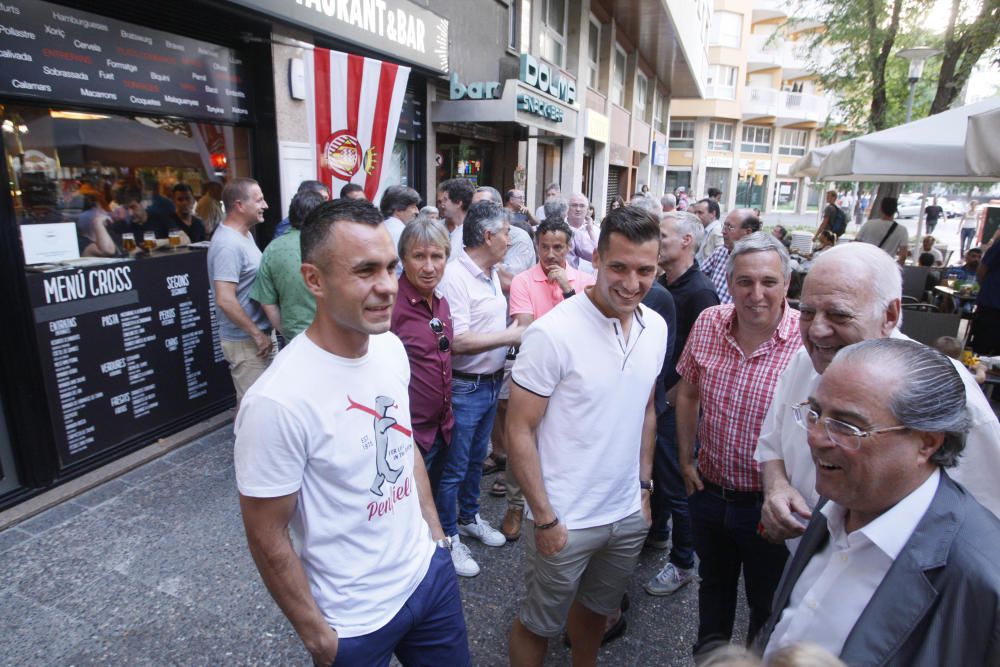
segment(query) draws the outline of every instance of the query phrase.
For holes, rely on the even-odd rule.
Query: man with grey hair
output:
[[[531,236],[523,229],[512,222],[510,212],[504,208],[509,223],[510,246],[499,268],[505,292],[509,292],[510,283],[513,277],[533,266],[535,261],[535,254]],[[499,191],[491,186],[481,186],[476,189],[472,199],[473,204],[480,201],[489,201],[502,207],[502,200]]]
[[[452,352],[452,400],[455,422],[451,442],[444,456],[436,501],[445,534],[451,537],[453,562],[459,576],[475,576],[481,570],[467,547],[460,542],[460,535],[477,539],[489,546],[499,547],[506,543],[504,536],[479,516],[479,497],[483,462],[486,457],[504,371],[507,348],[520,342],[522,327],[516,324],[507,327],[507,303],[502,291],[498,268],[509,247],[509,223],[502,207],[489,201],[481,201],[470,206],[463,223],[463,248],[451,248],[456,258],[448,263],[440,288],[451,309],[453,331]]]
[[[790,407],[811,393],[839,350],[858,341],[880,338],[906,338],[897,328],[901,318],[901,275],[893,259],[875,245],[852,243],[831,248],[816,260],[804,282],[800,300],[802,348],[794,357],[777,385],[773,402],[762,427],[755,457],[761,464],[765,493],[762,521],[768,539],[776,541],[789,540],[786,544],[793,551],[819,498],[816,488],[816,470],[806,442],[806,432],[797,423]],[[971,374],[955,361],[966,387],[966,399],[971,421],[965,452],[952,477],[967,487],[978,500],[995,514],[1000,515],[1000,491],[996,483],[1000,468],[1000,423]]]
[[[761,424],[771,402],[775,383],[801,344],[798,326],[799,313],[785,301],[790,276],[789,256],[783,245],[769,234],[757,232],[735,243],[727,262],[728,284],[734,302],[706,309],[695,322],[676,368],[681,377],[677,389],[677,433],[680,467],[689,499],[695,548],[699,558],[699,627],[694,650],[696,657],[731,639],[741,569],[750,613],[747,643],[752,642],[770,614],[770,603],[787,556],[785,548],[765,541],[757,531],[763,497],[759,472],[753,456]],[[696,465],[694,457],[696,436],[700,446]]]
[[[559,183],[554,182],[547,185],[545,191],[545,199],[542,204],[537,207],[535,213],[535,218],[540,222],[544,220],[546,216],[546,212],[543,205],[550,200],[560,196],[561,190]]]
[[[713,284],[697,267],[694,256],[703,234],[703,228],[697,217],[688,212],[674,211],[661,215],[660,229],[661,235],[659,264],[664,273],[658,280],[670,293],[674,301],[676,313],[675,342],[672,356],[664,366],[663,387],[666,399],[664,408],[657,416],[657,436],[653,475],[656,491],[652,499],[653,522],[646,543],[649,547],[664,549],[670,543],[671,549],[666,565],[644,587],[652,595],[670,595],[694,579],[694,548],[686,490],[679,466],[676,427],[677,384],[680,378],[675,369],[694,323],[704,310],[720,304]],[[672,533],[667,522],[672,520]]]
[[[648,211],[658,217],[662,212],[662,206],[651,197],[641,194],[637,194],[630,200],[629,205],[638,207]]]
[[[675,195],[667,193],[663,195],[660,200],[661,207],[663,212],[667,213],[675,211],[677,206],[677,200]]]
[[[589,263],[592,259],[593,253],[597,246],[599,230],[592,219],[588,216],[589,201],[584,194],[577,192],[570,197],[566,217],[567,222],[573,230],[574,234],[572,254],[579,260],[584,260]],[[579,264],[578,260],[575,265]]]
[[[721,303],[725,304],[733,302],[727,278],[728,259],[735,242],[749,235],[760,231],[761,223],[753,209],[735,209],[728,214],[722,226],[722,236],[723,244],[713,251],[709,257],[704,261],[699,260],[701,270],[710,278],[715,287]],[[703,243],[707,243],[711,236],[709,231],[706,227]],[[703,200],[696,204],[696,208],[704,205],[712,200]]]
[[[943,354],[913,341],[884,338],[856,343],[842,349],[824,372],[817,386],[791,407],[807,436],[808,447],[817,470],[816,488],[822,498],[775,595],[775,612],[760,637],[766,658],[782,647],[801,642],[815,642],[851,665],[1000,665],[1000,576],[994,562],[1000,547],[1000,522],[945,472],[958,458],[971,422],[966,405],[966,389],[960,371]]]

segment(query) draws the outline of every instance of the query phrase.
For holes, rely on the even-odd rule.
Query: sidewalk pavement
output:
[[[2,664],[23,667],[35,665],[310,665],[309,655],[265,589],[248,552],[239,511],[232,460],[233,437],[230,424],[0,533],[0,621],[6,643]],[[697,584],[689,585],[670,598],[654,598],[642,591],[642,584],[657,572],[665,553],[645,551],[628,591],[631,601],[628,634],[601,650],[601,665],[691,665],[690,653],[697,627]],[[507,666],[506,637],[523,592],[522,575],[523,540],[498,548],[469,544],[483,571],[476,579],[460,579],[473,662],[477,666]],[[484,479],[482,516],[497,526],[503,515],[505,501],[487,495],[493,476]],[[569,665],[569,651],[557,641],[552,641],[547,665]],[[736,622],[740,639],[747,623],[742,594]]]

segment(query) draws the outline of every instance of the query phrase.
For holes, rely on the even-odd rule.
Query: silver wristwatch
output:
[[[452,549],[452,543],[449,537],[445,537],[438,540],[434,543],[439,547],[451,551]]]

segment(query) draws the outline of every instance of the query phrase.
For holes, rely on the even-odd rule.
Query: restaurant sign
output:
[[[576,86],[575,82],[529,54],[521,54],[520,58],[519,79],[526,84],[552,96],[570,105],[576,105]]]

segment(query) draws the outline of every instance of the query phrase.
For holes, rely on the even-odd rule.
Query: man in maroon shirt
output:
[[[434,291],[443,277],[450,250],[449,234],[441,222],[419,219],[407,224],[401,235],[398,249],[404,272],[399,279],[399,287],[391,318],[391,329],[403,342],[411,367],[409,391],[414,440],[419,447],[428,471],[432,490],[436,492],[442,460],[438,455],[449,444],[454,423],[451,400],[452,363],[451,354],[452,322],[448,301]]]

